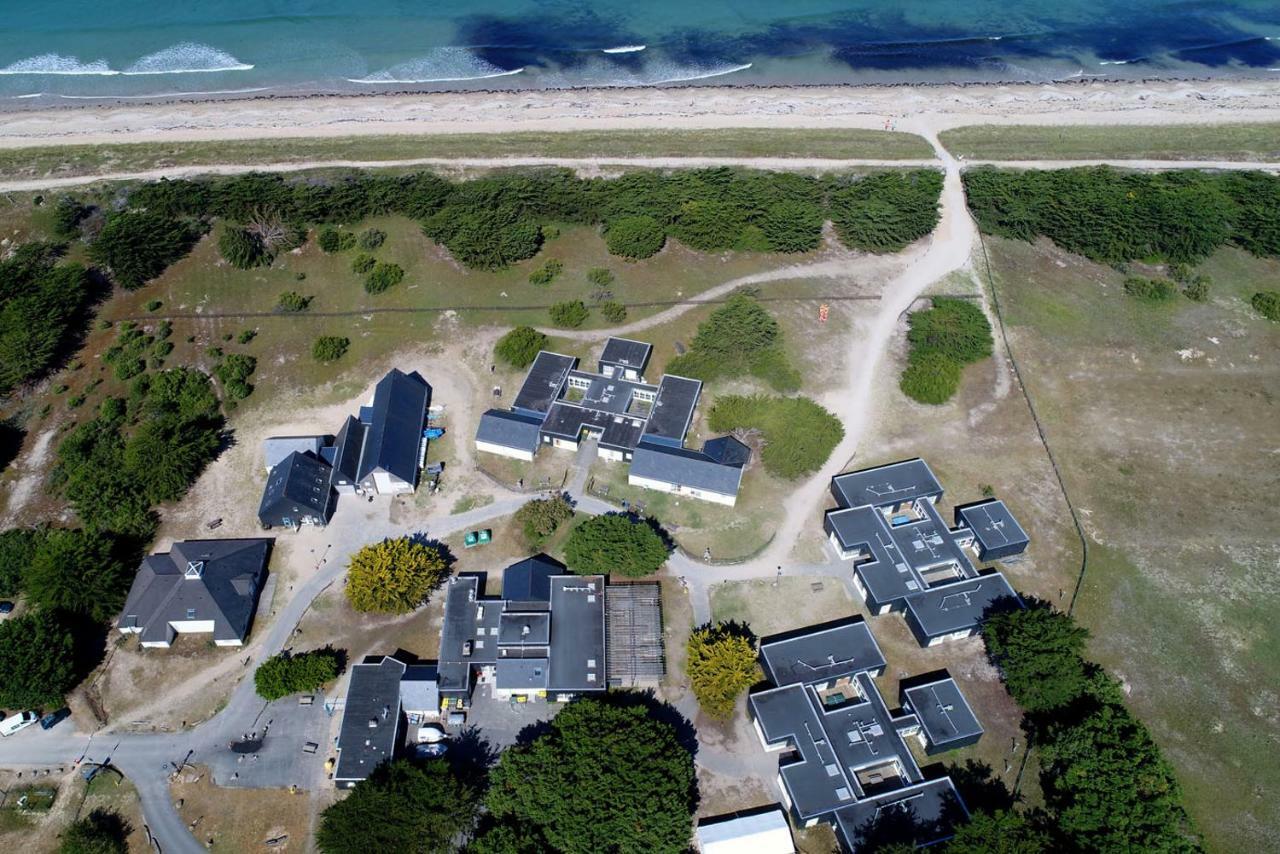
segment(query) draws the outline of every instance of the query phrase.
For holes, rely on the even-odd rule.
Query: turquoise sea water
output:
[[[0,100],[180,96],[195,93],[279,93],[673,85],[682,84],[869,83],[936,81],[1042,81],[1086,77],[1170,77],[1224,75],[1280,77],[1280,0],[1204,2],[1161,0],[896,0],[764,2],[760,0],[595,0],[589,3],[512,0],[323,2],[319,0],[129,0],[49,0],[43,3],[0,1]]]

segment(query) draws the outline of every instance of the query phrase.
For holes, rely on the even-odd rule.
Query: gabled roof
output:
[[[539,444],[539,433],[542,423],[540,419],[510,411],[491,409],[481,415],[475,441],[531,452],[536,450]]]
[[[331,486],[332,468],[325,462],[310,453],[301,453],[294,451],[273,468],[269,475],[259,509],[259,518],[295,514],[302,509],[328,521],[334,494]]]
[[[751,451],[747,445],[730,435],[726,435],[708,440],[703,445],[703,453],[714,461],[721,464],[742,467],[747,465],[750,461]]]
[[[273,540],[264,539],[231,539],[193,540],[174,543],[169,552],[153,554],[144,559],[131,587],[118,627],[131,630],[141,628],[141,642],[170,642],[174,633],[169,624],[173,622],[212,621],[214,640],[243,640],[248,631],[256,606],[260,583]]]
[[[795,849],[789,824],[783,811],[776,807],[768,810],[758,811],[751,814],[701,820],[698,825],[696,835],[702,854],[793,854]]]
[[[354,485],[358,478],[359,463],[367,428],[355,416],[348,416],[336,437],[335,444],[335,458],[333,464],[333,482],[345,481]]]
[[[263,440],[263,447],[265,467],[268,471],[280,464],[293,452],[311,453],[319,457],[321,450],[332,437],[318,436],[292,436],[270,437]]]
[[[353,665],[337,744],[338,760],[333,779],[340,781],[363,780],[382,762],[392,758],[399,738],[401,706],[400,702],[401,680],[406,671],[406,664],[386,655],[378,661]]]
[[[551,578],[556,575],[566,574],[566,567],[542,553],[508,566],[503,572],[502,587],[502,598],[514,603],[549,602],[551,594]]]
[[[407,374],[397,369],[393,369],[376,384],[370,424],[358,470],[358,480],[362,480],[376,470],[386,471],[404,481],[414,484],[416,480],[422,436],[431,390],[426,381],[416,372]]]
[[[635,448],[630,473],[634,476],[724,495],[737,496],[744,469],[739,466],[720,464],[703,453],[685,449],[660,446],[642,442]]]

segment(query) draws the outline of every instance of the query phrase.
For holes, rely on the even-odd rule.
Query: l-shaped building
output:
[[[763,639],[759,656],[769,687],[749,695],[749,713],[764,750],[781,753],[778,776],[783,802],[798,827],[830,823],[845,850],[858,851],[876,843],[904,842],[923,847],[951,837],[953,826],[968,817],[967,809],[951,778],[925,774],[904,739],[917,736],[930,753],[974,743],[983,731],[952,679],[935,679],[915,689],[904,689],[902,708],[891,712],[873,679],[884,672],[885,659],[866,623],[856,619]]]
[[[596,439],[600,456],[609,461],[630,463],[629,483],[651,489],[683,495],[732,506],[736,501],[742,474],[751,454],[746,446],[729,436],[709,440],[700,451],[683,447],[702,388],[701,381],[667,374],[655,386],[645,381],[644,374],[652,349],[648,343],[619,338],[608,338],[594,373],[579,368],[577,358],[542,350],[535,359],[509,411],[492,409],[482,414],[476,436],[476,449],[530,462],[542,446],[575,451],[583,440]]]
[[[831,480],[831,491],[839,507],[825,512],[824,531],[840,559],[853,561],[853,584],[873,615],[900,611],[920,644],[926,646],[973,635],[988,610],[1020,606],[1021,600],[1001,572],[979,569],[976,563],[1021,555],[1030,540],[1002,501],[991,499],[955,508],[955,527],[948,527],[935,506],[944,491],[926,461],[917,458],[836,476]]]

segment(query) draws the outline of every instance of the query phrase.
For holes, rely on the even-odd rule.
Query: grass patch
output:
[[[464,495],[456,500],[452,507],[451,512],[452,515],[458,515],[493,503],[493,497],[490,495]]]
[[[1202,126],[1169,126],[1156,129],[1146,126],[1068,127],[1046,126],[970,126],[943,131],[939,136],[941,142],[952,153],[973,160],[1086,159],[1205,159],[1251,161],[1271,161],[1280,159],[1280,123],[1257,123]]]
[[[47,146],[0,151],[0,171],[12,180],[56,175],[60,177],[227,163],[255,165],[323,160],[381,161],[420,158],[449,158],[527,156],[554,157],[640,157],[653,156],[916,159],[933,159],[933,151],[924,139],[914,134],[852,129],[778,129],[730,128],[713,130],[625,130],[491,134],[401,135],[342,137],[327,139],[292,138],[228,141]]]

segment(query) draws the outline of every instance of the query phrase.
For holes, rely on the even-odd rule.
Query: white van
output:
[[[38,720],[39,716],[35,711],[24,711],[26,712],[17,713],[6,718],[0,722],[0,736],[6,737],[12,735],[33,724]]]

